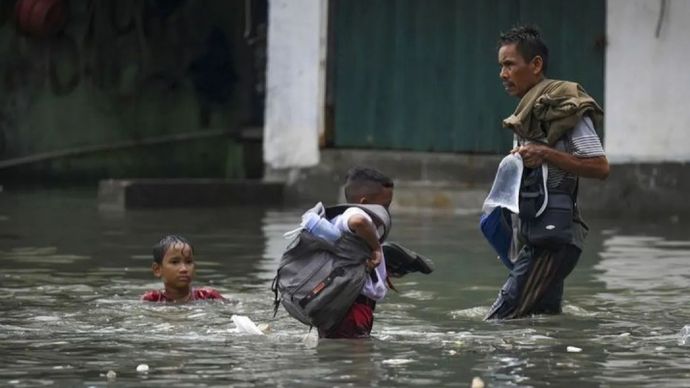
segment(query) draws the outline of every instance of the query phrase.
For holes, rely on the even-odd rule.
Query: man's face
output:
[[[161,278],[166,287],[170,287],[178,289],[186,288],[190,286],[195,270],[195,265],[191,246],[183,243],[176,243],[169,247],[164,256],[160,265],[156,263],[153,264],[153,271],[155,276]]]
[[[517,49],[517,44],[514,43],[501,46],[498,53],[498,61],[501,68],[500,75],[504,88],[509,95],[521,98],[535,85],[543,78],[542,70],[543,64],[541,57],[537,56],[528,62],[522,56]]]

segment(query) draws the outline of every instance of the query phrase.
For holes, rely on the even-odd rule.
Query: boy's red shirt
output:
[[[213,289],[207,288],[193,288],[191,296],[190,301],[198,300],[223,299],[225,298],[217,291]],[[157,290],[147,291],[142,297],[141,300],[151,302],[172,302],[173,300],[166,295],[165,291]]]

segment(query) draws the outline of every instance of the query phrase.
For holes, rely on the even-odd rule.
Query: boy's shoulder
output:
[[[141,298],[142,301],[155,302],[163,302],[168,301],[168,298],[166,297],[164,292],[159,290],[151,290],[144,293]]]
[[[365,211],[360,208],[352,206],[346,209],[340,214],[329,221],[336,226],[339,230],[352,232],[348,225],[348,222],[351,217],[355,215],[359,215],[364,217],[371,222],[373,222],[371,218]]]
[[[219,299],[221,300],[226,299],[216,290],[211,288],[203,287],[201,288],[193,288],[191,300],[206,300]],[[151,290],[144,293],[141,298],[142,301],[153,302],[167,302],[171,301],[167,296],[164,291],[160,290]]]
[[[197,300],[210,299],[225,299],[217,290],[210,288],[204,287],[202,288],[197,288],[193,289],[193,299]]]
[[[371,217],[367,212],[360,208],[355,206],[354,206],[346,208],[339,216],[335,217],[338,218],[346,220],[355,215],[360,215],[371,221]]]

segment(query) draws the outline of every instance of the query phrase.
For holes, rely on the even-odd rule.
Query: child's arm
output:
[[[366,217],[359,214],[355,214],[348,218],[348,226],[351,231],[365,240],[372,250],[372,255],[370,259],[367,263],[367,267],[370,269],[374,268],[379,265],[382,259],[381,252],[381,246],[378,238],[378,234],[375,225]]]

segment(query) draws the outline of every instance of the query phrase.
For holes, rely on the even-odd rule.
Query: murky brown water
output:
[[[396,282],[399,291],[378,305],[372,340],[305,342],[306,328],[282,312],[273,320],[269,285],[285,242],[281,234],[293,227],[302,209],[267,209],[244,207],[213,209],[185,209],[99,213],[92,191],[0,192],[0,386],[280,386],[468,386],[473,376],[481,376],[488,386],[690,386],[690,355],[678,342],[680,329],[690,322],[687,293],[690,275],[690,228],[682,223],[589,219],[594,230],[578,266],[567,282],[565,314],[554,317],[538,317],[503,323],[485,323],[481,319],[507,274],[476,230],[476,216],[393,215],[395,224],[391,238],[433,258],[438,270],[430,276],[411,275]],[[231,300],[227,303],[200,303],[178,307],[138,303],[142,291],[160,286],[150,274],[150,246],[165,232],[184,234],[194,242],[199,266],[195,284],[215,287]],[[231,314],[246,314],[258,323],[269,323],[273,331],[264,337],[236,334]],[[145,362],[150,367],[148,374],[136,373],[136,366]],[[567,345],[582,348],[580,353],[567,353]],[[105,375],[111,369],[118,376],[109,382]]]

